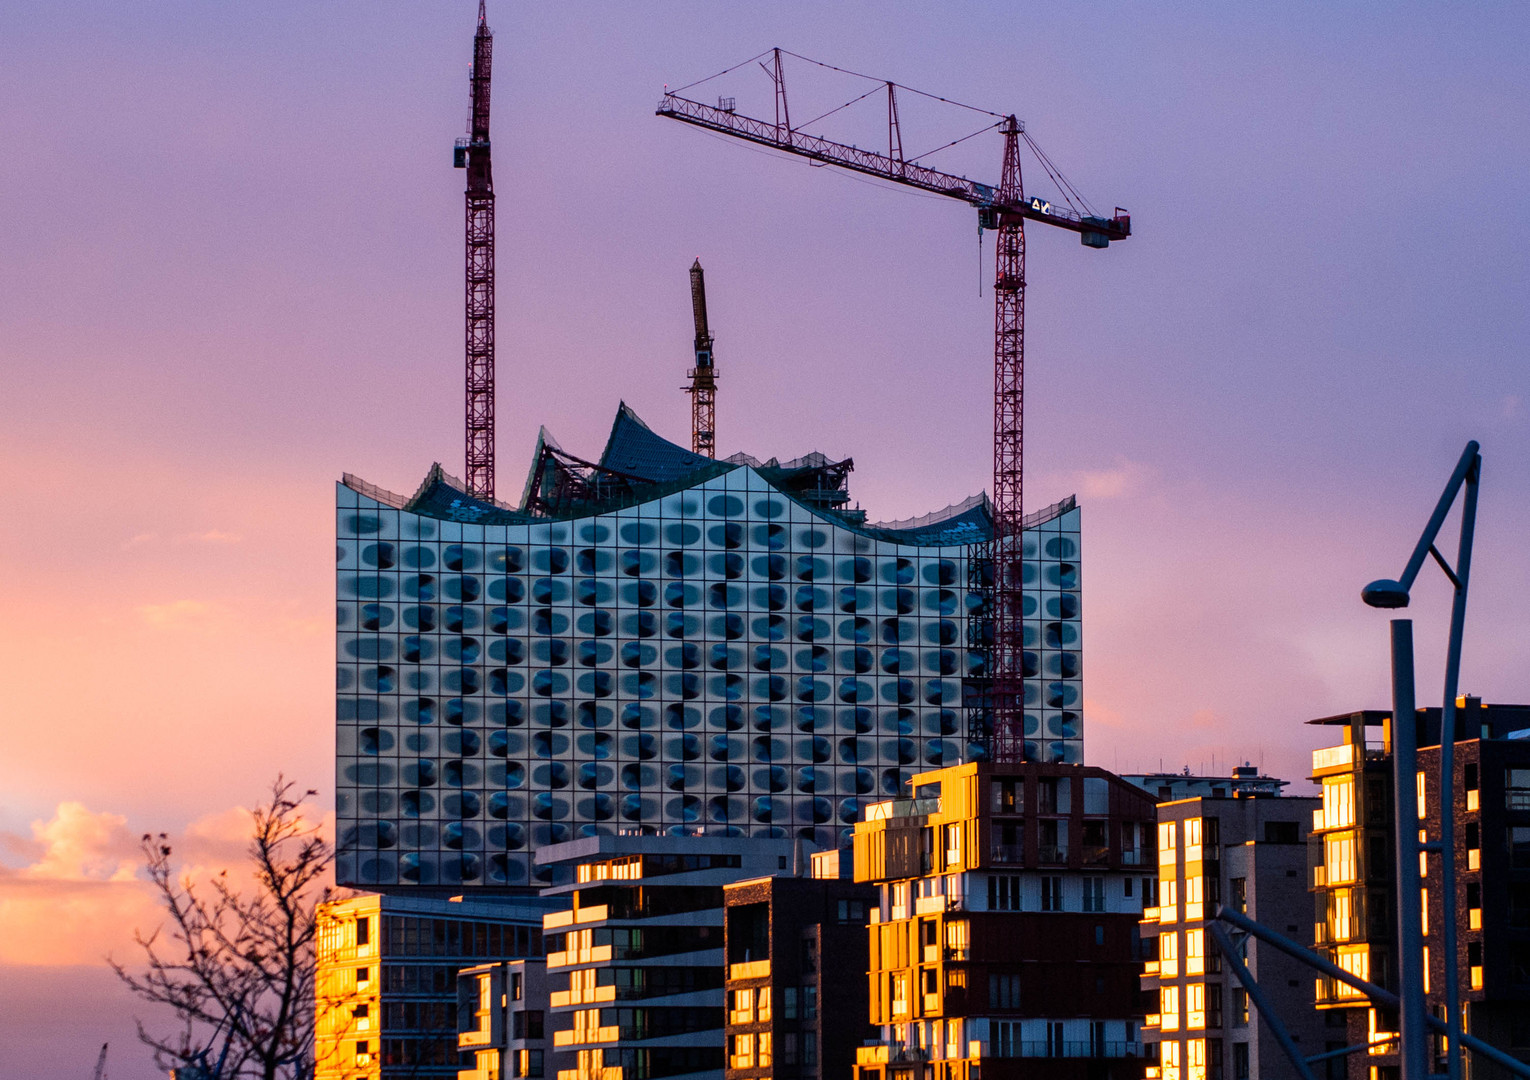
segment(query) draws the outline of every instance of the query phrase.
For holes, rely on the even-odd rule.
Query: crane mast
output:
[[[1118,207],[1110,219],[1024,194],[1020,160],[1020,141],[1028,143],[1056,180],[1054,169],[1012,114],[996,124],[1005,141],[1000,183],[993,187],[904,159],[895,84],[887,81],[888,150],[884,153],[839,143],[791,127],[780,48],[774,49],[771,64],[761,64],[774,86],[774,120],[757,119],[736,112],[733,98],[721,99],[715,107],[666,91],[656,114],[809,159],[966,202],[978,210],[980,228],[996,230],[994,397],[992,510],[993,528],[990,539],[973,550],[973,583],[984,595],[989,628],[974,627],[972,646],[985,654],[987,686],[978,706],[969,710],[969,741],[985,746],[994,761],[1015,762],[1025,760],[1023,574],[1023,427],[1025,220],[1036,221],[1078,233],[1083,246],[1102,248],[1131,235],[1130,216]]]
[[[704,271],[697,258],[690,269],[691,291],[695,331],[694,348],[694,367],[688,374],[692,381],[686,390],[692,397],[693,453],[715,458],[715,408],[716,386],[712,347],[713,339],[709,330],[705,292]]]
[[[466,482],[469,493],[492,501],[495,488],[495,372],[494,303],[495,299],[494,208],[490,142],[490,101],[492,34],[486,23],[485,0],[480,0],[470,81],[471,109],[468,138],[457,140],[453,165],[467,170],[466,202],[466,444],[465,448]]]

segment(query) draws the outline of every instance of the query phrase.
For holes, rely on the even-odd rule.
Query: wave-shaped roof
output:
[[[346,473],[343,482],[354,490],[392,506],[437,519],[485,525],[588,516],[655,499],[740,467],[751,468],[781,493],[846,528],[873,538],[917,546],[942,546],[981,543],[991,537],[993,521],[987,495],[980,494],[922,517],[882,523],[866,523],[861,512],[839,508],[850,500],[843,481],[853,465],[849,459],[835,463],[817,452],[782,463],[773,458],[765,464],[743,454],[721,462],[695,453],[659,436],[624,401],[619,407],[599,462],[587,462],[563,451],[545,430],[540,432],[522,504],[515,507],[471,495],[461,481],[447,474],[437,462],[413,496],[406,498],[384,491]],[[1074,508],[1073,496],[1026,517],[1025,528],[1033,528]]]

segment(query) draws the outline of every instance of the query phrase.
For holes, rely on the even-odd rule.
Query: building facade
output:
[[[1120,1080],[1142,1077],[1139,925],[1145,892],[1154,884],[1155,799],[1144,791],[1098,768],[1040,763],[1001,765],[974,763],[914,776],[911,798],[874,805],[854,833],[855,880],[879,886],[870,932],[869,992],[871,1021],[880,1028],[880,1042],[857,1052],[857,1080],[973,1080],[1004,1080],[1033,1075]]]
[[[472,1059],[472,1069],[459,1069],[458,1080],[538,1080],[551,1074],[548,1070],[550,1043],[546,1021],[549,999],[545,959],[523,959],[476,966],[459,971],[457,986],[457,1046],[461,1059]]]
[[[628,834],[594,836],[540,849],[537,859],[571,871],[572,882],[545,891],[569,899],[572,908],[545,918],[552,1048],[557,1080],[724,1080],[724,887],[733,881],[800,870],[800,842],[786,839]]]
[[[1144,969],[1143,985],[1155,1007],[1144,1028],[1143,1039],[1158,1046],[1147,1050],[1146,1076],[1155,1080],[1293,1080],[1299,1075],[1258,1018],[1246,992],[1226,967],[1207,928],[1219,904],[1227,905],[1310,947],[1313,941],[1307,913],[1307,838],[1314,811],[1322,805],[1318,798],[1200,797],[1159,804],[1157,832],[1158,902],[1142,912],[1142,932],[1150,959]],[[1300,1047],[1308,1056],[1345,1046],[1342,1026],[1336,1031],[1315,1011],[1311,970],[1282,953],[1250,938],[1245,947],[1245,963]]]
[[[837,850],[831,860],[814,859],[814,873],[828,866],[834,877],[768,876],[725,886],[726,1014],[725,1042],[727,1080],[830,1080],[851,1075],[858,1047],[875,1033],[867,1020],[867,918],[878,897],[873,887],[838,878]]]
[[[368,895],[322,905],[317,915],[315,995],[315,1080],[422,1080],[457,1076],[457,979],[460,970],[496,958],[541,956],[543,914],[558,907],[558,901],[531,897],[487,903],[415,897]]]
[[[1467,696],[1458,700],[1453,788],[1457,895],[1451,911],[1442,890],[1440,858],[1422,853],[1424,955],[1430,1009],[1443,1016],[1446,955],[1441,937],[1446,918],[1454,918],[1464,1024],[1472,1033],[1523,1060],[1530,1061],[1530,706],[1493,705]],[[1393,890],[1394,839],[1390,712],[1364,711],[1311,722],[1337,730],[1339,743],[1313,752],[1314,780],[1322,785],[1322,810],[1314,814],[1313,889],[1319,950],[1344,969],[1395,992],[1397,988],[1396,894]],[[1380,1043],[1372,1052],[1350,1058],[1348,1080],[1387,1080],[1398,1075],[1397,1043],[1385,1037],[1398,1029],[1395,1014],[1372,1008],[1358,993],[1334,979],[1317,981],[1318,1006],[1346,1017],[1350,1042]],[[1416,813],[1421,837],[1438,842],[1442,808],[1439,783],[1440,709],[1420,709],[1417,717],[1418,769],[1423,782]],[[1466,1054],[1473,1080],[1509,1075],[1490,1062],[1473,1060]],[[1444,1052],[1437,1038],[1431,1043],[1436,1057]]]
[[[1261,775],[1259,769],[1249,764],[1233,768],[1229,776],[1193,775],[1187,766],[1179,773],[1121,774],[1121,778],[1153,794],[1161,803],[1199,797],[1234,797],[1279,796],[1289,782],[1278,778]]]
[[[845,481],[853,463],[813,455],[791,462],[705,459],[656,435],[623,405],[598,464],[566,455],[543,433],[521,505],[513,509],[471,498],[436,468],[412,497],[397,497],[349,476],[337,488],[337,878],[359,888],[452,894],[467,886],[514,891],[550,883],[531,855],[544,845],[624,830],[805,838],[822,849],[846,844],[866,802],[899,794],[912,772],[967,760],[972,680],[982,678],[981,587],[967,554],[991,529],[986,502],[979,497],[923,519],[874,525],[850,506]],[[1040,760],[1082,761],[1079,512],[1071,498],[1026,520],[1026,722],[1027,753]]]

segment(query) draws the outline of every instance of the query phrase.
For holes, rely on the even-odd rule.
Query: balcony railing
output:
[[[1039,861],[1043,864],[1066,864],[1068,857],[1067,848],[1059,846],[1041,846],[1038,853]]]
[[[1020,864],[1024,863],[1024,845],[995,843],[992,847],[993,859],[996,863]]]
[[[1006,1043],[1001,1040],[990,1041],[988,1056],[996,1058],[1134,1058],[1142,1055],[1142,1043],[1134,1041],[1066,1041],[1028,1040]]]
[[[1105,846],[1084,846],[1082,850],[1082,860],[1084,865],[1089,866],[1106,864],[1109,860],[1109,848]]]

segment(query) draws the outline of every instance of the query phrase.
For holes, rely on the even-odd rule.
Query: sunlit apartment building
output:
[[[1321,804],[1317,798],[1221,796],[1183,799],[1158,805],[1157,844],[1157,902],[1142,912],[1142,931],[1149,958],[1144,968],[1143,985],[1155,1007],[1144,1028],[1144,1039],[1157,1045],[1144,1072],[1152,1080],[1285,1080],[1299,1075],[1252,1010],[1249,996],[1228,970],[1208,928],[1218,904],[1224,904],[1310,946],[1312,939],[1308,915],[1306,838],[1313,813]],[[1250,939],[1244,961],[1302,1049],[1310,1055],[1343,1046],[1344,1030],[1333,1031],[1314,1010],[1311,971],[1274,949]]]
[[[459,972],[457,984],[457,1046],[464,1066],[458,1073],[458,1080],[538,1080],[548,1075],[548,1036],[546,1017],[549,998],[545,959],[522,959],[470,967]]]
[[[916,775],[910,797],[872,805],[854,834],[855,880],[878,886],[878,903],[872,914],[868,984],[871,1018],[881,1039],[857,1052],[857,1080],[975,1080],[1007,1080],[1024,1076],[1121,1080],[1142,1077],[1139,922],[1145,893],[1154,885],[1155,798],[1100,768],[1027,762],[1013,765],[969,764]]]
[[[558,902],[531,897],[488,903],[408,897],[365,895],[320,906],[317,918],[315,1080],[425,1080],[458,1076],[456,1003],[458,971],[493,958],[541,956],[543,913],[557,908]]]

